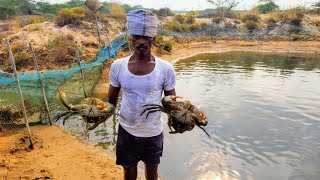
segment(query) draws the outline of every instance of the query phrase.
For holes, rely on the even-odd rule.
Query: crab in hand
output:
[[[101,123],[105,122],[110,116],[114,114],[119,115],[113,112],[116,110],[114,105],[108,102],[105,102],[97,98],[90,97],[88,98],[83,99],[80,103],[75,105],[69,104],[67,103],[66,99],[66,95],[63,86],[59,91],[59,97],[62,103],[69,111],[60,115],[57,119],[67,114],[73,114],[77,113],[81,115],[86,123],[95,123],[87,129],[92,130],[95,128]],[[63,123],[63,125],[66,119],[65,117]]]
[[[183,132],[192,130],[195,126],[197,126],[203,130],[208,136],[210,138],[209,134],[208,134],[202,126],[206,126],[208,122],[207,123],[206,117],[204,113],[198,110],[196,106],[191,104],[190,102],[179,96],[170,95],[162,98],[162,106],[157,104],[147,104],[143,106],[145,108],[141,114],[147,113],[146,118],[147,118],[150,113],[155,113],[153,112],[161,111],[165,113],[169,116],[168,119],[168,124],[170,131],[171,134],[178,133],[183,133]],[[171,129],[173,128],[174,130]]]

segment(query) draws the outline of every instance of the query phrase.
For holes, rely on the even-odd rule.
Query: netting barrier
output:
[[[18,75],[28,118],[30,124],[48,123],[48,114],[46,114],[43,93],[42,94],[39,80],[41,79],[51,114],[53,118],[59,113],[66,110],[59,99],[57,91],[63,86],[68,97],[68,103],[76,103],[84,98],[84,91],[90,96],[92,94],[102,70],[111,64],[110,59],[115,58],[120,47],[128,42],[125,40],[126,34],[122,34],[112,41],[108,47],[101,48],[97,53],[95,58],[89,62],[78,64],[72,64],[71,69],[42,72],[17,72]],[[25,126],[24,118],[15,78],[13,73],[0,72],[0,129],[5,127],[10,128],[22,126]],[[82,74],[84,77],[84,82],[82,82]]]

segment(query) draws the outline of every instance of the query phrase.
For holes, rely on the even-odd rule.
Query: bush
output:
[[[58,14],[57,18],[56,18],[55,22],[58,26],[62,27],[66,25],[72,24],[74,25],[78,25],[80,24],[83,19],[84,21],[85,15],[85,9],[81,7],[77,7],[75,8],[65,8],[61,10]]]
[[[290,36],[290,40],[294,41],[298,41],[303,40],[303,36],[302,36],[298,34],[293,34]]]
[[[169,8],[161,8],[158,10],[154,10],[153,13],[156,14],[156,15],[161,17],[172,16],[174,15],[174,11],[173,13]]]
[[[32,24],[28,26],[27,27],[27,31],[29,32],[38,31],[42,30],[42,29],[41,25],[37,24]]]
[[[247,14],[245,15],[241,18],[242,23],[243,22],[246,23],[248,21],[258,22],[259,21],[259,17],[257,15],[251,14]]]
[[[288,23],[292,25],[299,26],[301,25],[301,21],[304,16],[303,10],[299,8],[293,8],[295,9],[291,9],[284,11],[271,14],[274,17],[280,22],[283,23]]]
[[[277,21],[272,17],[270,19],[269,17],[266,21],[267,27],[275,27],[277,25]]]
[[[219,16],[214,16],[212,19],[212,23],[219,24],[222,20],[223,22],[223,18]]]
[[[181,29],[181,31],[186,32],[190,30],[189,26],[186,24],[184,23],[180,25]]]
[[[113,18],[121,20],[125,20],[126,16],[126,12],[124,8],[118,3],[110,3],[109,6],[109,16]]]
[[[253,29],[257,29],[258,27],[257,23],[254,21],[246,21],[245,23],[245,27],[248,29],[252,30]]]
[[[226,21],[224,25],[225,28],[231,28],[232,26],[232,22],[230,21]]]
[[[46,21],[48,20],[44,17],[40,16],[35,16],[37,17],[31,17],[28,19],[29,23],[30,24],[34,24],[41,23]]]
[[[185,21],[185,17],[183,15],[177,14],[179,15],[174,16],[174,20],[180,22],[178,23],[183,24]]]
[[[168,52],[171,52],[172,50],[172,45],[171,41],[165,41],[164,44],[164,48],[163,49]]]
[[[30,63],[28,62],[33,59],[32,58],[32,57],[27,51],[23,50],[23,51],[19,53],[15,59],[16,66],[21,67],[25,66]]]
[[[201,22],[200,24],[201,28],[206,27],[208,24],[205,22]]]
[[[169,22],[164,25],[165,29],[170,30],[168,31],[172,31],[181,32],[182,31],[181,26],[182,25],[175,21],[171,21]]]
[[[188,15],[186,18],[186,22],[187,24],[191,24],[195,23],[195,17],[191,15]]]
[[[199,29],[203,27],[198,23],[193,23],[192,25],[191,23],[190,30],[190,31],[194,31]]]
[[[280,7],[271,0],[270,1],[264,4],[259,5],[257,8],[260,13],[265,14],[276,10]]]

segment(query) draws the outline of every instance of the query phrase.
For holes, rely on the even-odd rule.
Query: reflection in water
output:
[[[320,59],[314,55],[282,55],[234,52],[215,54],[205,54],[182,60],[174,65],[177,72],[177,94],[189,99],[201,110],[205,112],[209,122],[205,129],[211,135],[212,141],[200,128],[195,128],[191,131],[183,134],[168,134],[167,116],[163,114],[164,135],[165,139],[164,151],[160,166],[160,176],[164,179],[267,179],[320,179],[320,96]],[[89,140],[97,145],[114,152],[115,148],[117,127],[117,119],[109,119],[105,124],[101,124],[95,131],[88,132]]]

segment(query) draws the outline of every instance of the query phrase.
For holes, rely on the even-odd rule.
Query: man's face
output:
[[[148,55],[151,51],[151,49],[154,39],[153,37],[150,37],[138,35],[131,35],[131,38],[135,53],[140,56],[143,55]]]

